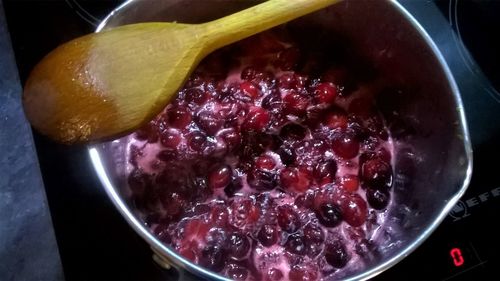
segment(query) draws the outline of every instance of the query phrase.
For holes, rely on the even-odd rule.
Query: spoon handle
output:
[[[204,31],[203,34],[207,36],[206,41],[209,52],[235,42],[273,27],[336,3],[343,0],[269,0],[261,4],[249,8],[234,14],[203,24]]]

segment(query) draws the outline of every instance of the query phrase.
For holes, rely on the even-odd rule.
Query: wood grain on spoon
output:
[[[214,50],[332,4],[341,0],[270,0],[261,4],[215,21],[203,24],[144,23],[122,26],[111,30],[84,36],[60,46],[46,56],[33,70],[25,85],[23,99],[25,112],[32,126],[43,134],[57,141],[65,143],[81,143],[109,139],[134,130],[150,120],[166,106],[201,59]]]

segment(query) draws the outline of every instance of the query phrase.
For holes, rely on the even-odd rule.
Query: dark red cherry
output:
[[[267,224],[262,226],[257,235],[258,240],[260,241],[263,246],[268,247],[269,247],[277,243],[278,239],[279,232],[276,228],[276,227],[272,225]]]
[[[317,85],[315,91],[314,90],[314,95],[317,101],[320,103],[330,104],[334,102],[337,96],[338,95],[336,86],[331,83],[325,82]]]
[[[332,148],[335,153],[339,156],[345,159],[351,159],[357,156],[359,149],[360,145],[358,141],[352,133],[345,131],[335,136],[332,142]]]
[[[306,251],[306,247],[303,235],[298,233],[296,233],[289,236],[285,244],[285,249],[291,253],[299,255],[305,255]]]
[[[208,184],[210,188],[215,189],[224,188],[230,183],[232,176],[232,170],[230,166],[228,165],[222,165],[217,167],[216,167],[210,174],[208,178]]]
[[[304,265],[293,265],[289,273],[289,280],[292,281],[314,281],[318,280],[318,271],[316,268],[312,268]]]
[[[345,267],[350,259],[350,257],[348,254],[344,244],[339,240],[334,240],[336,241],[331,241],[327,244],[325,252],[325,258],[327,262],[331,265],[336,268],[341,268]]]
[[[378,157],[365,161],[362,165],[361,170],[361,176],[364,182],[370,187],[377,189],[388,189],[392,184],[392,168],[390,164]]]
[[[176,128],[180,129],[184,128],[191,122],[192,118],[191,113],[187,107],[178,105],[168,109],[167,112],[168,120],[170,125]]]
[[[317,179],[321,179],[327,177],[329,177],[334,178],[336,174],[337,170],[337,165],[335,161],[336,160],[330,159],[328,160],[323,160],[318,163],[315,168],[314,173],[314,174]]]
[[[350,225],[356,227],[363,225],[366,220],[367,216],[367,205],[365,201],[362,197],[357,194],[350,194],[342,199],[341,206],[340,205],[343,219]]]
[[[366,197],[368,202],[371,207],[377,210],[381,210],[387,207],[388,203],[389,203],[390,197],[389,191],[382,189],[383,190],[377,189],[368,188],[366,191]]]
[[[255,107],[251,109],[250,109],[244,122],[241,127],[246,130],[252,131],[261,132],[265,130],[270,120],[270,114],[264,109],[260,107]]]
[[[247,180],[249,185],[253,188],[261,191],[274,189],[277,185],[278,184],[277,180],[277,176],[274,173],[258,169],[254,169],[254,170],[250,172],[247,176]]]
[[[339,225],[342,220],[342,215],[340,207],[332,203],[327,203],[320,205],[318,209],[315,212],[318,219],[321,224],[327,227],[334,227],[338,225]]]
[[[280,178],[280,182],[282,187],[289,190],[296,192],[303,192],[310,188],[310,175],[306,170],[298,168],[294,168],[290,167],[291,168],[286,168],[281,171]]]
[[[301,116],[305,114],[307,109],[310,104],[309,98],[297,92],[293,91],[292,91],[286,95],[283,99],[284,109],[285,114],[291,114],[299,116]]]
[[[276,162],[273,157],[265,154],[257,158],[256,162],[255,160],[255,165],[257,169],[271,171],[269,170],[273,170],[276,166]]]
[[[241,233],[237,232],[236,232],[229,234],[227,245],[229,254],[234,258],[237,259],[242,259],[246,257],[250,249],[250,243],[249,238],[245,235]]]
[[[299,229],[301,225],[299,216],[294,210],[292,206],[288,205],[278,206],[278,214],[277,218],[279,226],[286,232],[291,233],[295,232]]]
[[[200,260],[200,264],[205,267],[217,272],[223,269],[224,265],[224,259],[225,259],[223,250],[220,246],[212,245],[204,248],[201,252]]]

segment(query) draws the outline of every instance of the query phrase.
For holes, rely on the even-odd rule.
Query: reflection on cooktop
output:
[[[500,62],[500,38],[498,35],[500,28],[500,1],[494,0],[471,1],[463,0],[442,0],[437,2],[444,15],[448,17],[447,18],[456,34],[455,38],[455,42],[460,51],[460,55],[468,69],[476,75],[481,72],[484,73],[493,86],[484,88],[497,102],[500,102],[500,66],[498,62]]]

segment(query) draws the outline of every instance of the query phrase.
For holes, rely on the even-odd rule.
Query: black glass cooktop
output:
[[[445,57],[456,79],[462,94],[474,148],[474,171],[471,184],[467,192],[442,224],[423,245],[396,266],[376,277],[377,280],[489,280],[498,279],[500,232],[495,225],[500,215],[500,174],[497,170],[500,157],[500,61],[500,43],[498,33],[500,29],[500,0],[439,0],[434,2],[421,0],[401,0],[402,4],[410,11],[431,35]],[[85,147],[68,147],[57,145],[34,133],[41,168],[65,276],[69,280],[176,280],[175,272],[163,270],[154,263],[148,246],[126,223],[115,209],[95,176]],[[6,16],[20,74],[21,80],[26,79],[28,72],[41,57],[57,45],[74,37],[92,32],[103,17],[122,1],[112,0],[3,0]]]

